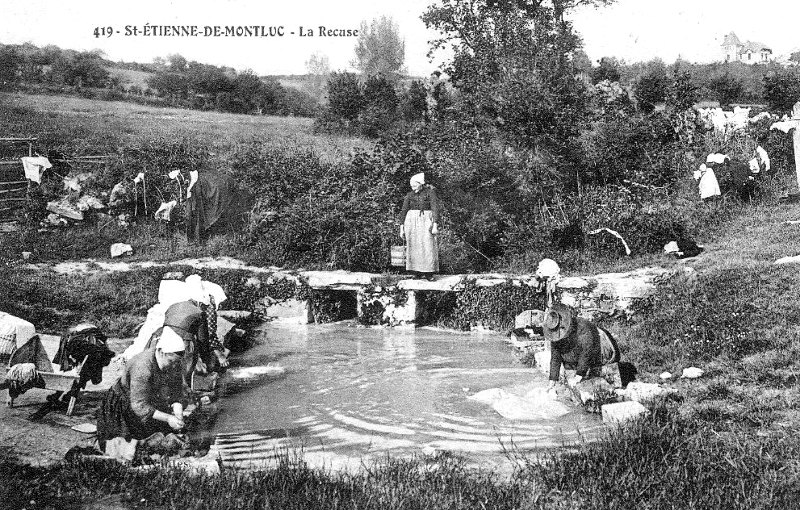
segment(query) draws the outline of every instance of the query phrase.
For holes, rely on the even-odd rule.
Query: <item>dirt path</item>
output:
[[[54,409],[47,413],[40,419],[34,420],[31,416],[46,405],[46,398],[53,392],[45,390],[33,389],[16,398],[13,409],[6,406],[6,391],[0,393],[0,460],[15,460],[34,465],[50,465],[59,462],[72,447],[92,446],[95,436],[71,430],[73,426],[85,423],[95,423],[94,413],[101,403],[105,392],[118,378],[120,365],[113,363],[103,371],[103,381],[98,386],[88,383],[77,402],[72,416],[66,416],[65,409]],[[59,338],[52,335],[40,335],[43,344],[50,358],[57,348]],[[110,339],[108,347],[119,354],[133,341],[127,340]]]

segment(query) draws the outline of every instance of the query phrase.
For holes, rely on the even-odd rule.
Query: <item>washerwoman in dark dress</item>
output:
[[[172,328],[163,328],[158,335],[154,335],[155,346],[147,349],[133,357],[126,365],[123,373],[120,378],[109,390],[101,406],[97,411],[97,435],[102,448],[107,440],[121,436],[127,440],[136,439],[144,439],[157,432],[167,433],[181,430],[184,426],[183,413],[185,404],[181,368],[185,347],[183,339]]]
[[[435,189],[431,186],[425,184],[423,172],[411,177],[410,182],[412,190],[405,197],[400,217],[402,222],[400,229],[400,235],[405,239],[406,247],[406,270],[410,273],[432,280],[433,274],[439,271],[438,235],[439,205]]]

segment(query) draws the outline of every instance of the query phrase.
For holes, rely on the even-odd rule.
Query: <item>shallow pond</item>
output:
[[[483,395],[505,395],[506,406],[516,406],[514,398],[542,393],[547,384],[546,377],[537,370],[521,366],[513,349],[498,334],[454,333],[428,329],[377,329],[338,324],[299,326],[266,325],[259,332],[258,344],[235,359],[235,366],[228,373],[215,430],[217,437],[215,445],[226,465],[258,467],[272,463],[279,455],[300,453],[310,465],[344,470],[391,456],[426,455],[444,449],[465,456],[470,464],[493,468],[510,464],[509,452],[522,453],[593,438],[604,429],[600,419],[570,404],[551,417],[547,412],[527,414],[524,419],[510,419],[500,414],[490,402],[470,399],[483,390]],[[503,412],[518,417],[513,408]]]

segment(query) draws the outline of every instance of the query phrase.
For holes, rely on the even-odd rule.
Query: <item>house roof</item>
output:
[[[744,46],[742,52],[751,51],[757,53],[763,51],[767,51],[771,53],[773,52],[769,47],[762,43],[754,41],[747,41]]]
[[[730,33],[725,35],[724,38],[722,45],[725,46],[729,46],[731,45],[738,46],[742,45],[741,41],[738,38],[734,32],[730,32]]]

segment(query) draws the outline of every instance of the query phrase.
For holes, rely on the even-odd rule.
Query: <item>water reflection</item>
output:
[[[515,448],[523,451],[566,444],[597,434],[603,429],[598,417],[573,408],[549,416],[547,410],[506,415],[536,417],[532,419],[506,419],[485,401],[468,398],[486,390],[497,389],[507,406],[538,393],[546,386],[546,378],[537,371],[521,366],[511,349],[500,336],[484,334],[458,334],[431,330],[373,329],[340,325],[264,326],[258,345],[234,361],[240,367],[279,367],[283,372],[254,369],[258,376],[252,379],[229,377],[215,431],[220,435],[216,447],[226,464],[243,466],[267,464],[283,453],[302,449],[304,460],[339,467],[358,464],[357,460],[444,450],[456,451],[483,465],[507,462],[504,451]]]

